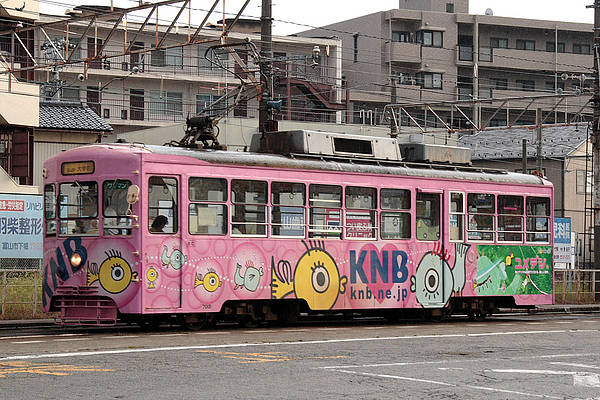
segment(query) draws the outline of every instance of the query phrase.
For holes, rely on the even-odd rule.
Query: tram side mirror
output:
[[[136,185],[132,185],[128,187],[127,198],[127,202],[131,205],[136,203],[139,201],[140,187]]]

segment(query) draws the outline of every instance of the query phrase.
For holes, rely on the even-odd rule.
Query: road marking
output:
[[[513,326],[517,324],[514,323],[501,323],[497,325],[501,326]]]
[[[373,330],[384,329],[388,327],[381,326],[379,327],[365,327],[364,329],[369,330]]]
[[[62,376],[71,375],[67,372],[111,372],[115,370],[99,368],[91,366],[59,365],[54,363],[36,364],[23,361],[16,361],[14,362],[0,363],[0,378],[6,378],[8,374],[23,374],[21,373],[36,374]]]
[[[414,335],[386,337],[354,338],[304,341],[291,341],[260,343],[243,343],[212,345],[180,346],[148,348],[88,351],[74,352],[19,355],[0,358],[0,362],[4,361],[52,358],[79,357],[86,356],[140,353],[166,351],[176,351],[210,349],[240,348],[249,347],[284,346],[342,343],[364,342],[375,341],[399,341],[429,339],[441,339],[456,338],[474,336],[474,334],[447,334],[443,335]],[[563,333],[571,332],[566,330],[553,330],[551,331],[529,331],[511,332],[501,333],[505,335],[523,335]],[[490,336],[498,334],[496,333],[476,334],[476,336]]]
[[[140,336],[136,335],[116,335],[114,336],[106,336],[101,338],[104,339],[114,339],[131,338],[137,338]]]
[[[247,334],[258,333],[268,333],[277,332],[274,330],[246,330],[248,331],[243,331],[243,333],[249,333]]]
[[[47,341],[39,340],[32,340],[30,341],[14,341],[10,343],[17,344],[24,344],[39,343],[43,343]]]
[[[393,379],[437,385],[441,386],[456,387],[467,388],[485,391],[502,393],[506,393],[514,395],[520,395],[532,397],[552,399],[563,399],[559,397],[522,392],[480,386],[470,385],[459,385],[452,383],[430,380],[398,376],[394,375],[378,374],[364,372],[350,371],[339,369],[333,371],[344,373],[365,376]]]
[[[149,336],[158,337],[169,337],[180,336],[184,336],[188,334],[182,333],[174,333],[172,334],[154,334]]]
[[[528,322],[525,324],[530,325],[543,325],[547,323],[543,322]]]
[[[306,332],[309,330],[307,329],[286,329],[281,332]]]
[[[600,367],[599,366],[583,364],[572,363],[560,362],[551,362],[550,364],[556,365],[560,365],[576,367],[592,369],[600,369]]]
[[[88,338],[66,338],[62,339],[54,339],[53,341],[61,342],[74,341],[81,341],[88,340]]]
[[[36,338],[47,337],[50,335],[29,335],[25,336],[16,336],[0,337],[0,340],[8,339],[12,339],[29,338]]]
[[[552,375],[569,375],[573,376],[573,383],[575,386],[592,387],[600,387],[600,375],[594,373],[582,372],[564,371],[542,370],[534,370],[512,369],[492,369],[491,372],[504,373],[527,374]]]
[[[570,324],[574,323],[574,321],[556,321],[557,324]]]
[[[67,333],[63,334],[55,335],[58,336],[64,337],[71,336],[84,336],[84,334],[74,333]]]
[[[325,331],[332,331],[339,330],[348,329],[350,328],[338,327],[330,327],[328,328],[318,328],[318,330]]]
[[[193,334],[200,335],[222,335],[231,334],[231,332],[229,331],[213,331],[209,332],[196,332]]]
[[[590,320],[584,320],[583,323],[596,323],[600,322],[600,321]]]
[[[300,360],[309,359],[313,360],[334,359],[347,358],[347,356],[313,356],[294,358],[291,357],[285,353],[281,352],[251,353],[226,352],[211,350],[197,350],[198,353],[205,353],[209,354],[220,355],[224,358],[228,358],[237,360],[241,363],[256,363],[279,362],[293,361]]]

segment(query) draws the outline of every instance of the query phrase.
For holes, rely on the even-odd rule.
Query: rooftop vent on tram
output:
[[[403,161],[397,140],[390,138],[355,135],[336,133],[300,130],[286,131],[266,133],[262,147],[263,152],[286,155],[302,155],[353,158],[394,161]]]

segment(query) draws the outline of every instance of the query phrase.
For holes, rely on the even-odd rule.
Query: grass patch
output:
[[[44,313],[42,310],[42,287],[41,274],[34,272],[8,271],[6,272],[0,272],[0,320],[7,320],[36,319],[52,318],[56,316],[56,313]]]

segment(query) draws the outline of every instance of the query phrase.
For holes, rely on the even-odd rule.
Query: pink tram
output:
[[[200,151],[169,147],[128,144],[89,145],[61,153],[44,164],[45,225],[43,303],[45,311],[59,311],[62,325],[114,325],[118,320],[151,324],[174,316],[191,325],[203,325],[215,317],[252,323],[263,320],[292,321],[300,312],[362,312],[393,317],[416,309],[433,316],[457,311],[481,318],[499,307],[526,307],[553,303],[552,256],[553,186],[537,176],[448,165],[414,164],[370,154],[376,142],[393,154],[399,146],[394,139],[362,139],[356,157],[348,156],[350,140],[336,137],[330,155],[282,155],[219,151]]]

